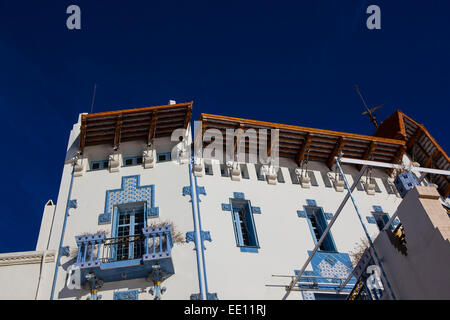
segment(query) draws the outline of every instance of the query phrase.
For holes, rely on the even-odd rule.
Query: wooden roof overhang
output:
[[[298,164],[305,158],[309,149],[308,159],[311,160],[324,162],[331,168],[334,163],[334,157],[341,152],[347,157],[352,158],[397,163],[406,150],[406,143],[400,140],[376,137],[347,133],[288,125],[259,121],[214,115],[201,113],[202,129],[202,134],[209,129],[219,129],[225,138],[226,129],[235,129],[242,128],[243,130],[252,129],[279,129],[279,156],[292,159]],[[267,143],[269,151],[271,143],[270,131],[268,131]],[[240,141],[245,144],[245,149],[247,153],[249,149],[248,141]],[[205,145],[209,144],[204,142]]]
[[[156,138],[170,136],[175,129],[183,128],[187,128],[191,118],[193,102],[169,105],[157,106],[115,111],[89,114],[83,114],[81,120],[79,151],[82,155],[85,147],[99,145],[111,145],[114,149],[118,148],[121,142],[141,140],[149,144]]]
[[[399,110],[397,111],[381,123],[374,135],[380,137],[401,137],[406,143],[407,152],[423,167],[445,170],[450,170],[450,158],[435,140],[424,126],[420,124]],[[447,198],[450,194],[450,178],[447,176],[431,174],[433,183],[437,183],[439,192]]]

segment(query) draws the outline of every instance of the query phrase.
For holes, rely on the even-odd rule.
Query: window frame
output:
[[[235,234],[236,246],[240,248],[260,249],[260,246],[253,214],[250,200],[238,199],[234,198],[230,198],[231,211],[231,215],[233,227]],[[249,240],[250,244],[248,245],[245,244],[242,234],[242,229],[238,227],[240,221],[240,219],[236,211],[242,208],[245,209],[246,220],[247,222],[245,225],[247,234],[249,235]]]
[[[306,214],[308,225],[310,229],[313,238],[314,244],[317,244],[326,229],[328,224],[322,207],[308,205],[304,207]],[[324,252],[338,252],[334,239],[330,230],[322,243],[321,247],[319,247],[319,251]],[[312,217],[314,218],[317,231],[318,229],[319,236],[317,237],[314,231],[314,227],[312,221]],[[317,211],[321,215],[317,217]],[[323,245],[323,249],[321,248]]]
[[[172,161],[171,154],[171,152],[164,152],[162,153],[157,153],[156,158],[156,162],[159,163],[169,162]],[[166,159],[161,161],[160,158],[160,156],[166,156]]]
[[[132,157],[124,157],[123,160],[122,167],[129,167],[133,166],[142,165],[143,161],[143,156],[134,156]],[[131,160],[132,162],[132,163],[128,165],[126,164],[127,160]],[[138,160],[138,159],[140,159],[139,163]]]
[[[96,161],[91,161],[90,164],[90,171],[95,171],[104,170],[109,168],[109,160],[100,160]],[[99,164],[99,168],[95,169],[92,167],[96,164]],[[106,163],[106,168],[105,166]]]

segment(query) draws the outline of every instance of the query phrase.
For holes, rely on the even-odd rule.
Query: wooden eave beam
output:
[[[369,160],[373,154],[376,149],[377,145],[376,143],[372,141],[369,146],[364,153],[362,157],[362,160]],[[358,170],[361,170],[362,166],[363,165],[358,165]]]
[[[393,164],[397,164],[402,161],[403,156],[406,152],[407,151],[407,147],[406,146],[402,146],[399,151],[394,157],[392,161]],[[386,172],[389,176],[391,175],[394,170],[395,169],[387,169]]]
[[[114,150],[116,150],[119,148],[121,132],[122,120],[122,116],[120,115],[118,115],[116,121],[115,133],[114,140]]]
[[[312,140],[312,135],[309,133],[308,133],[305,138],[303,143],[297,155],[295,160],[298,165],[300,166],[302,160],[303,160],[305,152],[309,147]]]
[[[432,164],[435,158],[436,159],[437,157],[440,153],[438,149],[436,148],[432,155],[430,155],[423,166],[426,168],[429,168]]]
[[[157,116],[156,112],[153,112],[151,118],[151,124],[149,128],[147,140],[147,144],[149,147],[152,143],[155,133],[156,124]]]
[[[420,137],[421,136],[423,132],[423,128],[419,125],[416,130],[413,136],[411,137],[407,143],[407,151],[409,152],[412,148],[413,146]]]
[[[189,125],[192,114],[192,106],[193,105],[189,106],[186,113],[184,125],[184,129],[187,129],[188,127],[188,123]]]
[[[336,144],[335,147],[329,157],[327,161],[327,166],[331,169],[333,165],[335,162],[335,157],[343,150],[345,143],[344,138],[341,137]]]
[[[276,141],[278,141],[278,151],[279,151],[281,143],[279,136],[279,130],[277,135],[276,133],[276,128],[274,128],[270,130],[268,134],[270,135],[270,140],[268,137],[267,151],[266,155],[268,158],[270,154],[271,156],[272,151],[272,147],[276,144]],[[272,132],[274,133],[272,136]],[[273,130],[275,131],[272,131]]]

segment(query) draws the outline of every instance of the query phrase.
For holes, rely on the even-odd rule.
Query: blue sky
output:
[[[131,1],[38,1],[0,0],[0,106],[2,113],[1,138],[3,154],[0,159],[3,181],[0,187],[2,198],[0,233],[0,252],[34,250],[44,205],[49,198],[56,201],[69,131],[81,112],[89,112],[93,87],[98,84],[94,112],[166,104],[170,98],[182,102],[194,100],[194,120],[202,112],[371,135],[374,127],[360,114],[364,108],[352,86],[357,83],[370,105],[386,104],[377,114],[381,121],[398,108],[424,125],[449,154],[450,144],[447,132],[450,95],[450,43],[448,18],[450,10],[450,1],[355,1]],[[81,7],[82,30],[70,31],[66,29],[66,8],[73,3]],[[365,25],[367,16],[365,10],[372,3],[381,7],[381,30],[368,30]]]

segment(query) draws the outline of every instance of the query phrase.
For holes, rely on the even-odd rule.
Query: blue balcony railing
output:
[[[142,234],[138,234],[111,238],[106,238],[104,233],[85,235],[75,237],[78,248],[77,260],[75,266],[80,267],[82,282],[84,282],[86,273],[95,273],[97,277],[106,282],[147,277],[152,270],[152,266],[156,264],[160,265],[162,271],[168,276],[174,273],[173,265],[171,255],[171,250],[173,246],[171,226],[167,226],[142,228]]]

